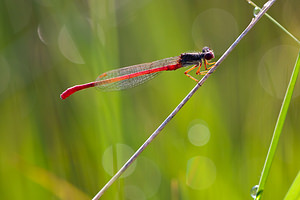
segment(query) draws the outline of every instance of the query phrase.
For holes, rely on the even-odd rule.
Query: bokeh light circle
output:
[[[74,63],[79,64],[83,64],[85,63],[82,57],[79,52],[77,47],[68,30],[66,26],[63,26],[60,31],[58,38],[58,45],[61,52],[67,59]]]
[[[281,45],[274,47],[266,52],[259,63],[258,68],[258,75],[261,85],[267,93],[279,99],[283,99],[288,84],[290,79],[291,75],[295,62],[298,53],[298,49],[296,47],[287,45]],[[296,89],[300,86],[299,80],[296,84],[294,92],[293,97],[299,96],[299,90]]]
[[[124,195],[126,200],[145,200],[147,199],[144,193],[139,187],[132,185],[128,185],[124,187],[124,192],[125,190]]]
[[[187,164],[186,177],[186,184],[193,189],[200,190],[206,189],[210,187],[214,182],[216,178],[216,169],[215,165],[209,158],[201,156],[197,156],[188,160]]]
[[[40,40],[46,45],[50,45],[52,46],[57,44],[57,38],[61,29],[62,25],[61,24],[56,17],[52,15],[49,15],[45,17],[40,19],[39,24],[37,28],[37,33]]]
[[[104,151],[102,159],[102,164],[104,169],[109,175],[113,176],[125,163],[133,154],[134,153],[133,149],[128,146],[129,145],[121,144],[117,144],[114,146],[110,146]],[[123,174],[121,177],[126,177],[130,175],[135,169],[136,165],[136,161],[132,163],[132,164]]]
[[[155,162],[145,157],[140,157],[139,156],[138,163],[134,172],[131,176],[126,178],[126,184],[132,185],[136,185],[144,194],[146,198],[150,198],[156,194],[160,188],[162,176],[159,168]],[[126,189],[125,191],[124,189],[124,193],[127,193]]]
[[[188,138],[191,143],[196,146],[203,146],[208,143],[208,142],[210,138],[210,133],[209,128],[205,125],[201,123],[197,123],[190,127],[188,131]]]
[[[228,12],[224,10],[216,8],[212,8],[205,11],[198,15],[194,21],[192,29],[192,36],[196,45],[200,50],[204,46],[208,46],[213,49],[216,54],[220,54],[227,49],[229,45],[233,42],[238,35],[238,26],[236,21],[234,17]]]

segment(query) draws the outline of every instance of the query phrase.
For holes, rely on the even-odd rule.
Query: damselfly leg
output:
[[[199,63],[199,64],[192,67],[184,72],[184,74],[193,80],[197,82],[198,82],[198,80],[189,74],[188,73],[199,66],[199,70],[201,67],[202,63]]]

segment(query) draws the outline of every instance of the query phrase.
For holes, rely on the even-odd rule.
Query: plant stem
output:
[[[294,180],[294,181],[288,191],[284,199],[285,200],[295,200],[300,198],[300,171],[299,171],[295,179]]]
[[[271,142],[267,156],[259,182],[259,186],[257,192],[256,200],[258,200],[261,198],[267,178],[269,174],[272,162],[274,158],[275,153],[285,120],[290,103],[294,89],[299,72],[300,66],[300,50],[291,76],[291,78],[284,98],[278,118],[276,124]]]
[[[171,113],[162,123],[150,136],[144,143],[132,156],[120,169],[106,184],[95,196],[92,200],[96,200],[100,198],[104,193],[124,172],[133,162],[164,128],[172,119],[187,102],[204,83],[207,79],[216,69],[224,60],[237,45],[240,41],[251,29],[259,20],[273,4],[276,0],[270,0],[265,3],[265,4],[261,11],[253,18],[247,27],[234,42],[219,59],[215,64],[207,73],[197,84],[187,95]]]
[[[300,41],[286,29],[272,17],[268,14],[266,12],[265,15],[266,16],[275,24],[280,28],[292,38],[300,45]],[[255,4],[255,3],[250,0],[247,0],[247,2],[256,8],[257,8],[260,10],[262,9]]]

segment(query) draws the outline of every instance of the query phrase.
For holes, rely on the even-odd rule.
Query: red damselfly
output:
[[[198,67],[196,74],[199,75],[203,75],[208,71],[200,71],[202,64],[204,64],[206,70],[211,68],[207,68],[207,65],[211,65],[215,64],[206,62],[214,58],[214,54],[212,50],[207,47],[203,47],[202,52],[192,53],[183,53],[179,56],[175,57],[167,58],[153,62],[135,65],[109,71],[100,75],[96,80],[96,81],[80,85],[76,85],[65,90],[60,96],[63,99],[65,99],[72,94],[80,90],[92,87],[97,87],[103,91],[107,91],[120,90],[129,88],[134,87],[147,81],[151,79],[161,71],[169,71],[174,70],[192,65],[195,65],[189,69],[185,71],[185,74],[192,79],[198,82],[198,80],[190,75],[189,72]]]

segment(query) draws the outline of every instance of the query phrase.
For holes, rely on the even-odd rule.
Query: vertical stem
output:
[[[92,200],[96,200],[99,199],[110,186],[121,176],[124,172],[135,160],[143,151],[155,138],[163,129],[173,118],[181,109],[187,102],[204,83],[207,79],[225,59],[230,53],[237,45],[240,41],[252,28],[266,12],[273,4],[276,0],[270,0],[265,3],[265,4],[261,11],[257,14],[255,18],[254,17],[246,28],[234,42],[225,52],[219,59],[215,64],[215,66],[210,69],[207,73],[197,84],[187,95],[171,113],[162,123],[150,136],[144,143],[129,159],[121,168],[104,186],[95,196]]]
[[[265,14],[266,18],[267,17],[275,24],[280,28],[292,38],[300,45],[300,41],[286,29],[272,17],[266,13]],[[260,10],[262,9],[255,4],[255,3],[250,0],[247,0],[249,4],[250,4],[256,8],[260,9]]]
[[[276,124],[271,142],[267,156],[259,182],[259,186],[257,192],[256,200],[258,200],[261,198],[264,187],[270,171],[271,166],[277,147],[278,143],[282,130],[290,103],[294,89],[299,72],[300,66],[300,50],[291,76],[291,78],[284,98],[278,118]]]

